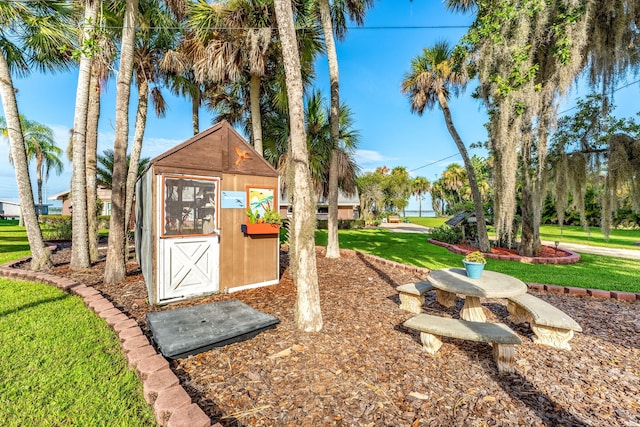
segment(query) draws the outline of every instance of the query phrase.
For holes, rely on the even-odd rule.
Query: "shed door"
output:
[[[161,175],[159,181],[161,198],[158,223],[161,228],[159,234],[159,267],[158,278],[159,283],[158,296],[160,301],[180,299],[203,294],[217,292],[219,288],[219,265],[220,241],[218,212],[219,204],[219,179],[213,178],[178,175]]]

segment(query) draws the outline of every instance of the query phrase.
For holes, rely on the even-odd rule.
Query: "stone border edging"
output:
[[[95,288],[78,283],[66,278],[42,272],[37,272],[16,268],[19,264],[30,261],[31,256],[0,265],[0,277],[38,282],[55,286],[65,292],[82,297],[84,304],[107,323],[115,332],[130,369],[134,369],[143,384],[143,394],[146,402],[151,406],[159,426],[174,427],[212,427],[210,419],[196,403],[192,403],[192,399],[180,384],[179,379],[170,368],[168,361],[151,345],[136,321],[117,308]],[[222,426],[217,422],[213,427]]]
[[[613,299],[631,302],[636,300],[640,301],[640,293],[636,293],[617,291],[611,291],[595,289],[579,288],[546,284],[530,283],[526,283],[528,289],[540,292],[545,292],[557,295],[567,294],[577,296],[588,296],[596,298]],[[389,260],[373,255],[358,251],[346,249],[341,249],[340,252],[346,254],[353,254],[397,268],[403,269],[407,271],[426,274],[430,272],[430,269],[408,265]],[[325,247],[317,246],[316,249],[322,252],[325,251]]]
[[[577,263],[580,259],[580,255],[572,251],[565,249],[556,249],[569,255],[565,257],[530,257],[515,255],[484,254],[486,258],[499,260],[510,261],[533,264],[560,264],[564,265]],[[473,251],[461,248],[455,244],[451,244],[435,240],[430,238],[428,242],[445,248],[454,253],[464,255]]]

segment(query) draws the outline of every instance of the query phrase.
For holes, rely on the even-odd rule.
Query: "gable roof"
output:
[[[150,160],[149,166],[159,167],[166,170],[171,169],[196,171],[212,173],[223,173],[277,177],[278,173],[252,146],[247,143],[241,135],[237,133],[227,121],[223,121],[192,137],[180,144]]]

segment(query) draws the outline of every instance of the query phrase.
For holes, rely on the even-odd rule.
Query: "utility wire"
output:
[[[612,91],[611,93],[614,93],[620,90],[624,89],[633,85],[637,83],[640,83],[640,79],[634,81],[617,88]],[[576,105],[560,112],[557,114],[563,114],[579,107]]]
[[[453,154],[438,160],[432,162],[411,170],[408,172],[413,172],[426,167],[433,165],[445,160],[453,157],[460,156],[460,153],[455,153]]]

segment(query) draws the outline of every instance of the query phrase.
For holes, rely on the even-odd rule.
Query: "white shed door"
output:
[[[162,239],[161,244],[160,256],[163,261],[164,267],[160,272],[159,300],[166,300],[179,299],[201,294],[217,292],[219,288],[219,236],[210,237],[200,237],[173,239]]]
[[[158,301],[165,302],[219,291],[220,231],[218,226],[219,194],[219,178],[171,174],[163,174],[158,177],[158,233],[160,237],[158,244]]]

